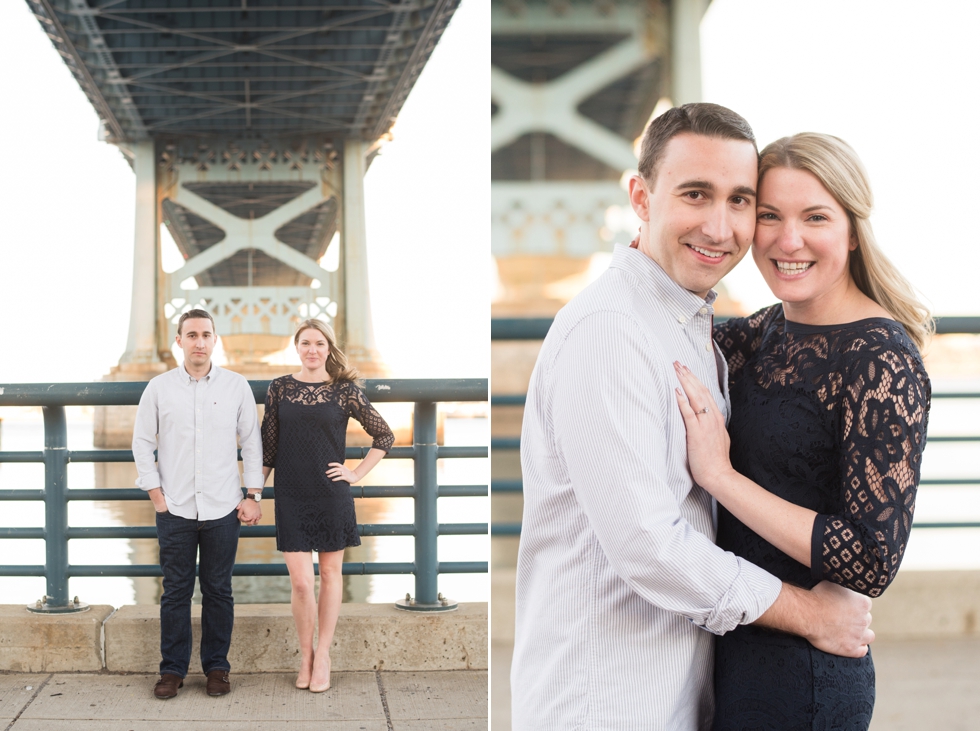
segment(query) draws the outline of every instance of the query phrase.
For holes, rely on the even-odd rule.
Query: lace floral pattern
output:
[[[290,375],[270,382],[262,428],[264,466],[275,468],[275,505],[277,548],[281,551],[334,551],[360,544],[353,501],[348,481],[334,482],[325,474],[332,462],[344,463],[347,425],[350,418],[357,419],[373,439],[372,447],[389,451],[394,441],[391,430],[357,385],[348,381],[312,384],[300,382]]]
[[[818,513],[811,536],[811,568],[805,567],[754,533],[719,505],[718,545],[751,561],[786,582],[808,588],[825,579],[875,598],[894,579],[909,540],[932,389],[917,349],[899,324],[880,317],[837,326],[807,326],[786,321],[780,304],[745,318],[731,319],[713,330],[729,366],[731,459],[735,469],[778,496]],[[867,729],[874,700],[874,668],[870,657],[849,661],[818,651],[804,640],[745,625],[718,640],[716,648],[716,728],[802,728]]]
[[[786,322],[780,304],[743,319],[733,319],[715,329],[715,338],[728,359],[733,415],[730,424],[732,466],[775,494],[819,513],[812,536],[810,577],[796,570],[784,575],[789,560],[769,555],[777,549],[767,545],[754,551],[762,566],[781,578],[810,587],[824,578],[875,598],[895,577],[908,541],[925,440],[931,388],[917,349],[897,322],[877,318],[841,326],[815,327]],[[741,546],[763,540],[726,514],[726,534]]]

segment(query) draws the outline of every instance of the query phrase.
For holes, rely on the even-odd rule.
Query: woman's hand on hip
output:
[[[683,390],[675,388],[675,394],[686,428],[689,465],[695,482],[710,492],[732,468],[729,457],[730,441],[723,415],[718,408],[712,395],[688,368],[675,361],[674,366]]]
[[[355,483],[360,479],[356,473],[341,463],[334,462],[327,465],[332,468],[327,470],[326,474],[333,481],[346,481],[351,484]]]

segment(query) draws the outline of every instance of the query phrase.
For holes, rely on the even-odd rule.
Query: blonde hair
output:
[[[920,350],[924,349],[936,328],[928,308],[919,301],[911,284],[885,255],[877,243],[869,219],[873,205],[873,197],[868,176],[855,151],[844,141],[834,136],[817,133],[799,133],[776,141],[766,146],[760,154],[759,185],[767,171],[776,168],[787,168],[803,170],[813,174],[848,214],[851,232],[856,238],[857,248],[849,254],[849,272],[860,291],[877,303],[901,324]]]
[[[339,349],[336,336],[332,328],[321,320],[313,318],[302,321],[294,334],[294,345],[298,345],[301,333],[308,329],[315,329],[326,338],[329,348],[329,352],[325,364],[325,368],[332,381],[358,381],[361,377],[356,368],[349,365],[346,355]]]

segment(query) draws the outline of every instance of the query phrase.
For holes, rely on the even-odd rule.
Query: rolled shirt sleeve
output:
[[[563,458],[574,493],[612,569],[641,597],[652,604],[685,617],[706,630],[720,634],[757,619],[777,599],[782,583],[769,573],[716,546],[708,535],[694,528],[681,514],[680,504],[688,488],[669,485],[664,475],[671,473],[671,460],[679,470],[686,470],[686,454],[679,456],[669,449],[669,430],[684,429],[666,371],[671,362],[656,344],[649,342],[638,323],[622,313],[596,312],[572,327],[555,362],[554,392],[551,397],[556,452]]]
[[[157,390],[152,380],[144,390],[138,406],[133,432],[132,449],[138,474],[136,485],[144,491],[160,488],[162,484],[154,453],[157,448],[157,439],[159,420]]]

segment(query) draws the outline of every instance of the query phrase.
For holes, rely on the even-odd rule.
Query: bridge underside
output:
[[[368,302],[362,178],[454,12],[458,0],[26,0],[99,115],[104,139],[120,147],[137,173],[137,216],[131,332],[123,363],[157,363],[166,360],[179,312],[202,304],[214,313],[220,334],[243,335],[232,357],[252,361],[281,346],[299,318],[318,315],[331,321],[362,364],[376,359]],[[159,224],[166,224],[186,262],[172,277],[159,272]],[[327,273],[318,263],[338,234],[340,269]]]
[[[456,3],[419,0],[399,1],[247,0],[27,0],[105,124],[110,141],[140,141],[170,133],[182,137],[316,136],[351,137],[374,140],[388,131],[452,12]]]

